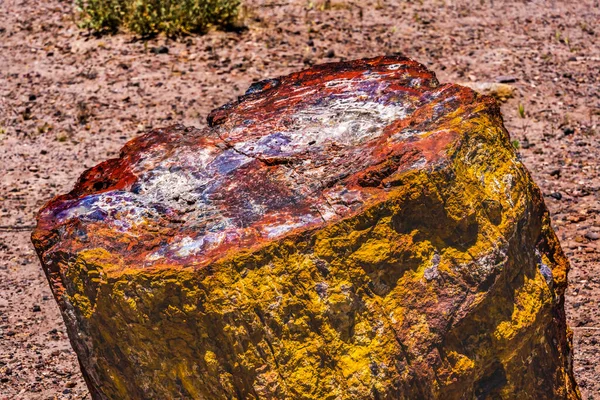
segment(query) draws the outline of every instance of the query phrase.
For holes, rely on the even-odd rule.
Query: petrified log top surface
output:
[[[379,58],[318,67],[282,78],[256,83],[238,101],[214,111],[209,117],[211,128],[202,130],[178,126],[153,131],[128,143],[119,158],[102,163],[83,175],[72,192],[51,202],[40,214],[38,231],[60,231],[61,241],[52,251],[60,251],[61,242],[76,250],[101,246],[127,256],[129,266],[140,267],[163,263],[193,265],[203,265],[225,254],[228,249],[251,247],[298,230],[313,228],[350,215],[384,197],[392,174],[415,168],[432,168],[444,160],[445,150],[457,137],[460,123],[482,108],[491,99],[478,97],[469,89],[452,84],[440,85],[433,74],[415,61],[399,58]]]

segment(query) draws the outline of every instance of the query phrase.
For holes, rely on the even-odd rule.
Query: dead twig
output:
[[[0,232],[12,232],[29,231],[34,229],[36,225],[6,225],[4,226],[0,226]]]

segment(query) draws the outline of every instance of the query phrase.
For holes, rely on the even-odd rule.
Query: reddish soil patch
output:
[[[443,82],[515,81],[516,95],[502,106],[506,124],[514,139],[520,141],[522,157],[545,194],[555,227],[572,264],[566,307],[575,338],[575,369],[584,399],[600,398],[600,309],[600,163],[600,56],[599,37],[600,3],[596,0],[569,2],[483,0],[479,2],[430,0],[413,3],[373,1],[333,1],[327,11],[319,1],[246,1],[248,30],[240,33],[212,32],[204,36],[185,38],[176,42],[158,38],[147,42],[135,41],[129,34],[96,38],[78,30],[71,17],[72,1],[4,0],[0,5],[0,277],[0,399],[89,398],[59,314],[28,237],[37,210],[54,195],[67,192],[84,169],[115,155],[124,142],[148,128],[180,123],[202,127],[210,110],[242,94],[253,81],[285,74],[310,64],[400,52],[429,66]],[[167,55],[151,50],[166,45]],[[519,115],[519,104],[523,104],[524,118]]]

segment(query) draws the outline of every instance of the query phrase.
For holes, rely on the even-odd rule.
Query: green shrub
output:
[[[211,26],[219,28],[229,28],[237,21],[240,0],[75,0],[82,18],[80,26],[100,32],[114,32],[122,28],[143,36],[147,36],[163,32],[170,36],[193,33],[204,32]]]

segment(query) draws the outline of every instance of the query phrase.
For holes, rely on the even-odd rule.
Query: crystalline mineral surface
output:
[[[515,154],[495,100],[455,84],[440,85],[432,72],[412,60],[399,57],[380,58],[325,65],[253,85],[242,98],[210,113],[209,128],[201,130],[179,126],[155,130],[127,143],[118,159],[109,160],[85,172],[71,193],[55,198],[41,210],[33,240],[61,310],[90,391],[95,399],[199,398],[329,399],[388,398],[413,399],[511,398],[578,399],[571,369],[570,341],[563,308],[568,263],[552,230],[540,192]]]

